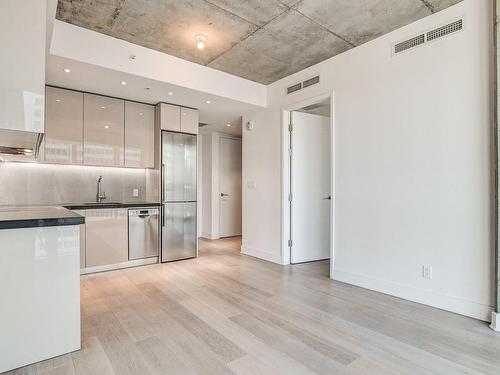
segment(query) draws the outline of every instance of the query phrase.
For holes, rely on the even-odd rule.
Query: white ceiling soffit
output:
[[[262,107],[267,106],[267,86],[220,71],[194,63],[160,52],[66,23],[55,19],[54,24],[50,49],[50,54],[131,74],[219,96]],[[136,56],[134,60],[129,59],[131,55]]]

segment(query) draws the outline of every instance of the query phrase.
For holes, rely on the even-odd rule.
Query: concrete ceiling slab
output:
[[[249,0],[245,1],[223,0],[205,0],[216,6],[240,17],[258,26],[263,26],[274,18],[278,16],[282,13],[288,10],[287,6],[277,0]]]
[[[334,1],[326,0],[303,0],[295,7],[299,12],[315,21],[343,38],[356,45],[362,44],[394,30],[431,14],[430,10],[422,1],[408,0],[338,0]]]
[[[353,46],[331,33],[323,27],[292,10],[283,14],[213,61],[208,66],[239,76],[250,79],[257,77],[260,82],[268,84],[301,70],[318,62],[345,51]]]
[[[56,18],[60,20],[190,61],[208,66],[261,83],[268,84],[417,20],[455,4],[463,0],[78,0],[59,0]],[[203,50],[197,50],[195,38],[196,34],[205,34],[208,38]]]
[[[87,28],[136,44],[163,52],[177,57],[204,65],[236,44],[242,39],[256,30],[257,26],[204,0],[136,0],[132,1],[118,0],[84,0],[76,2],[69,0],[60,0],[57,13],[57,19]],[[197,49],[195,37],[198,33],[209,37],[206,43],[205,48],[201,51]]]

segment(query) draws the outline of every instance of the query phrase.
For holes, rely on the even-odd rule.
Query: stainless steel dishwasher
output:
[[[159,208],[153,207],[155,208],[148,208],[128,209],[128,225],[129,247],[129,260],[141,259],[153,257],[157,257],[159,253]]]

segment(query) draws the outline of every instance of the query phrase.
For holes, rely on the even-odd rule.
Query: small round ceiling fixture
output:
[[[64,68],[63,70],[65,73],[69,73],[72,71],[68,68]]]
[[[202,34],[199,34],[195,36],[196,42],[197,40],[196,47],[201,50],[204,49],[205,43],[208,37]]]
[[[171,96],[175,93],[172,92],[168,92],[168,95]]]
[[[231,127],[232,125],[229,123],[226,124],[227,127]]]
[[[104,127],[105,129],[109,129],[109,125],[105,125]]]
[[[125,81],[121,81],[121,85],[127,85],[127,82]]]
[[[210,100],[206,100],[205,103],[207,104],[211,104],[211,101]]]

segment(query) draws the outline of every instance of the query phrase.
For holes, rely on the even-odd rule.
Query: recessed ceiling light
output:
[[[168,95],[172,96],[173,94],[173,92],[168,92]]]
[[[61,99],[57,99],[54,101],[58,102],[61,102]]]
[[[210,100],[206,100],[205,103],[207,104],[211,104],[211,101]]]
[[[65,73],[69,73],[72,71],[68,68],[64,68],[63,70]]]
[[[199,34],[195,36],[196,42],[197,40],[196,47],[201,50],[204,49],[204,46],[207,39],[207,36],[206,36],[202,34]]]
[[[229,123],[226,124],[227,127],[231,127],[231,124]]]
[[[103,109],[106,109],[106,106],[102,106],[99,108]]]
[[[123,85],[127,85],[127,82],[125,81],[121,81],[122,86]]]
[[[142,116],[143,114],[143,112],[140,112],[139,115]]]
[[[105,129],[109,129],[109,125],[105,125]]]

